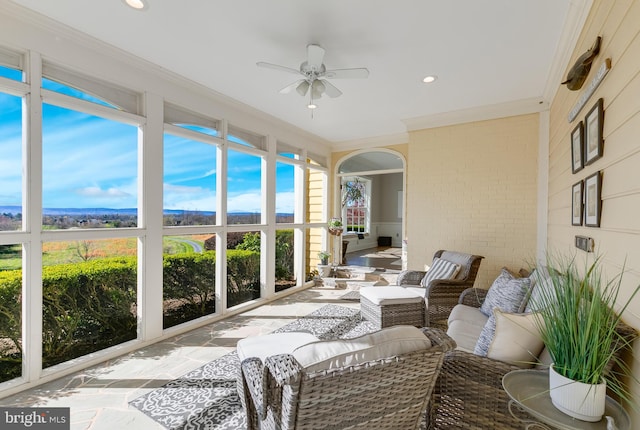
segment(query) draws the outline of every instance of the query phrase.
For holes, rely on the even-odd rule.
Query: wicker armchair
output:
[[[439,329],[423,328],[423,332],[431,342],[431,347],[358,365],[312,372],[305,371],[292,355],[284,354],[267,357],[264,363],[258,358],[246,358],[241,365],[241,396],[247,412],[248,430],[259,429],[323,429],[374,428],[380,430],[417,429],[424,417],[445,353],[455,348],[455,342]]]
[[[447,352],[433,395],[433,411],[428,429],[472,429],[476,430],[495,429],[509,430],[523,427],[523,420],[535,420],[524,412],[520,412],[519,420],[512,416],[508,409],[509,397],[502,387],[502,379],[505,374],[513,370],[519,370],[519,367],[500,361],[459,350]],[[460,303],[470,306],[479,307],[486,296],[487,290],[471,288],[464,291],[460,298]],[[635,329],[621,323],[617,330],[630,340],[636,336]],[[615,364],[611,361],[610,368]]]
[[[424,296],[428,304],[427,308],[425,326],[437,327],[447,330],[447,319],[453,308],[458,302],[460,295],[465,289],[473,287],[483,256],[443,250],[439,250],[434,254],[434,258],[440,258],[460,265],[461,267],[455,279],[436,279],[430,282],[424,289]],[[405,287],[420,287],[421,281],[427,271],[409,270],[404,270],[398,276],[396,284]]]

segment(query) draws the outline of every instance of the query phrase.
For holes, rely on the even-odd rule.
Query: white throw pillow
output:
[[[536,362],[544,346],[543,342],[536,323],[536,315],[532,313],[519,314],[503,312],[496,308],[494,309],[495,323],[495,333],[487,352],[487,357],[498,360],[510,363],[522,368],[531,368]]]
[[[350,339],[329,340],[312,342],[295,349],[292,354],[301,366],[310,372],[340,368],[364,363],[424,349],[431,348],[431,342],[417,327],[399,325],[386,328],[376,332]]]
[[[460,265],[451,262],[438,257],[434,258],[434,259],[432,264],[421,281],[421,285],[426,288],[432,280],[439,279],[451,279],[455,278],[460,270]]]

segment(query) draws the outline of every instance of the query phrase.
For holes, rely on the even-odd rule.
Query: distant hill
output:
[[[137,208],[121,208],[117,209],[109,208],[43,208],[43,215],[69,215],[73,216],[96,215],[128,215],[132,216],[137,214]],[[163,210],[164,215],[200,214],[200,215],[211,216],[217,213],[214,211],[203,211],[167,210]],[[22,206],[0,206],[0,213],[6,213],[17,214],[22,212]],[[255,215],[251,212],[229,212],[230,215],[244,216],[247,215]],[[277,216],[287,216],[293,214],[282,213],[278,213]]]

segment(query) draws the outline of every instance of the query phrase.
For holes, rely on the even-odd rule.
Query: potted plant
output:
[[[322,251],[317,254],[317,255],[321,262],[320,264],[323,265],[328,265],[328,260],[331,256],[332,255],[328,252],[326,251]]]
[[[343,230],[343,224],[340,218],[331,218],[331,219],[328,224],[328,229],[330,234],[338,236],[342,234]]]
[[[619,358],[621,351],[628,347],[637,334],[622,323],[620,317],[640,288],[638,285],[623,303],[618,302],[622,278],[622,272],[606,283],[602,278],[599,257],[594,258],[592,263],[586,263],[583,273],[577,269],[575,258],[549,257],[546,270],[536,270],[537,283],[531,299],[536,310],[536,324],[542,339],[551,356],[553,364],[550,369],[550,395],[554,406],[566,414],[584,421],[600,421],[604,412],[607,387],[619,397],[628,401],[630,397],[618,377],[631,375],[629,368]],[[612,364],[620,365],[620,372],[610,372]],[[616,304],[621,307],[619,315],[613,310]]]
[[[329,252],[325,251],[320,251],[317,255],[320,260],[320,264],[317,265],[317,271],[320,278],[325,278],[330,276],[331,272],[331,267],[328,263],[328,259],[332,256]]]

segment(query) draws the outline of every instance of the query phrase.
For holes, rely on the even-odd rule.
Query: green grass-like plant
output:
[[[622,399],[629,401],[630,397],[620,380],[624,377],[632,377],[630,369],[620,358],[622,350],[631,349],[631,342],[636,336],[635,331],[622,323],[621,316],[640,289],[640,285],[635,288],[627,300],[619,304],[623,270],[609,281],[602,280],[601,257],[595,257],[591,263],[586,262],[583,271],[578,270],[575,258],[552,256],[547,259],[547,275],[536,271],[538,295],[534,304],[538,310],[536,322],[542,338],[552,358],[556,372],[570,379],[588,384],[598,384],[605,380],[608,388]],[[619,315],[614,310],[615,304],[621,305]],[[619,369],[612,372],[612,367]]]

